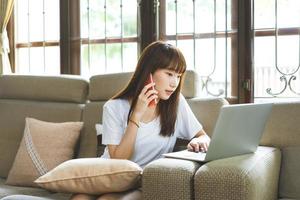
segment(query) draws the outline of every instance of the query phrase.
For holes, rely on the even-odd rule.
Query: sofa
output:
[[[298,156],[300,149],[300,131],[299,120],[300,102],[294,103],[279,103],[275,104],[261,141],[261,145],[255,153],[203,163],[177,159],[162,158],[152,162],[144,168],[142,179],[142,199],[279,199],[295,199],[300,198],[299,192],[300,178],[300,163]],[[13,163],[23,135],[25,123],[25,117],[34,117],[41,120],[56,122],[77,121],[83,121],[84,125],[75,149],[74,158],[95,157],[102,154],[104,148],[101,144],[101,136],[96,136],[95,123],[102,123],[102,105],[127,83],[132,73],[119,73],[115,74],[97,75],[87,80],[77,76],[40,76],[18,75],[0,75],[0,189],[0,197],[7,200],[26,199],[38,200],[55,199],[69,199],[70,194],[56,193],[50,192],[40,188],[24,187],[18,187],[4,184]],[[220,108],[228,102],[222,98],[199,98],[201,87],[199,77],[194,71],[188,71],[186,75],[182,93],[186,98],[196,116],[203,125],[210,136],[219,113]],[[186,145],[187,141],[178,139],[174,151],[181,149]],[[128,196],[120,194],[117,199],[133,199]]]

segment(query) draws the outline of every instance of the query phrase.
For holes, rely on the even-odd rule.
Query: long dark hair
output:
[[[183,55],[180,50],[176,47],[170,44],[166,43],[162,41],[157,41],[152,43],[144,49],[140,57],[136,67],[135,71],[128,84],[122,91],[112,98],[113,99],[121,98],[124,99],[131,99],[131,106],[128,115],[128,121],[137,103],[138,97],[150,73],[154,73],[158,69],[168,69],[176,71],[178,73],[184,74],[186,69],[186,62]],[[177,117],[177,113],[180,93],[182,85],[183,75],[178,86],[172,95],[166,100],[160,100],[158,104],[158,116],[160,116],[161,128],[160,135],[165,136],[170,136],[174,134],[175,125]]]

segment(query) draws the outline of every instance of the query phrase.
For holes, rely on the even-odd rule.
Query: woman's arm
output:
[[[149,90],[149,88],[154,86],[156,84],[154,83],[150,83],[144,87],[139,96],[138,99],[137,103],[130,117],[127,127],[119,145],[108,145],[108,149],[110,157],[110,158],[123,159],[130,159],[134,153],[134,149],[137,133],[139,126],[139,122],[141,121],[144,114],[148,107],[148,104],[153,100],[159,97],[157,95],[158,92],[155,90]]]
[[[123,137],[119,145],[108,145],[108,150],[111,158],[120,159],[130,159],[133,154],[134,150],[134,146],[136,138],[138,127],[136,124],[131,121],[130,120],[126,129]]]
[[[210,142],[210,138],[203,129],[199,131],[195,136],[189,143],[187,146],[188,150],[191,151],[197,152],[201,151],[202,152],[206,152],[208,148]]]

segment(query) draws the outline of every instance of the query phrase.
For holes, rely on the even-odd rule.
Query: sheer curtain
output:
[[[9,50],[9,43],[7,34],[6,29],[7,24],[11,15],[13,8],[14,0],[0,0],[0,74],[6,74],[11,73],[11,68],[8,56]]]

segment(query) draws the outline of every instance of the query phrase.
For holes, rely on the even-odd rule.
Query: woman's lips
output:
[[[165,90],[166,94],[169,96],[174,92],[170,90]]]

